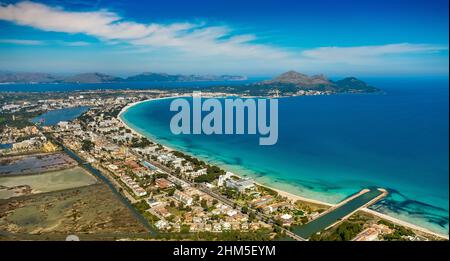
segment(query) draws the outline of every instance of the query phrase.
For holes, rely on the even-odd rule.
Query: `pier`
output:
[[[318,217],[311,221],[301,226],[294,227],[291,231],[302,238],[307,239],[316,233],[334,226],[343,221],[349,217],[354,213],[360,209],[367,207],[375,203],[387,195],[387,190],[379,188],[377,189],[365,189],[356,194],[355,194],[336,205],[324,212]]]

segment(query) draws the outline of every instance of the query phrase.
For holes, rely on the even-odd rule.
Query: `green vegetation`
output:
[[[155,176],[155,178],[168,178],[168,174],[164,173],[157,173],[153,176]]]
[[[205,210],[209,210],[208,209],[207,201],[204,199],[202,199],[200,203],[201,207]]]
[[[182,224],[180,228],[180,233],[188,233],[190,230],[190,226],[185,224]]]
[[[322,231],[319,235],[315,234],[309,239],[312,241],[343,241],[352,239],[364,229],[366,228],[366,224],[368,224],[374,221],[373,217],[372,215],[359,211],[352,215],[346,220],[339,224],[327,230]]]
[[[32,138],[39,137],[39,135],[24,135],[26,136],[21,136],[16,138],[16,142],[19,142],[27,140]]]
[[[349,241],[362,231],[362,224],[354,222],[344,221],[331,233],[323,233],[318,235],[316,234],[312,236],[311,235],[310,241]]]
[[[230,188],[226,188],[222,190],[222,194],[226,196],[228,198],[232,199],[236,199],[239,195],[238,191],[235,189]]]
[[[146,201],[144,200],[142,200],[133,204],[132,204],[144,218],[148,220],[150,224],[154,224],[155,222],[159,221],[159,218],[152,214],[147,211],[150,207]]]
[[[329,208],[328,206],[317,204],[309,202],[306,202],[298,200],[295,203],[295,204],[297,208],[309,213],[317,211],[318,213],[322,213],[324,211]]]
[[[198,183],[207,182],[211,183],[212,182],[220,176],[220,174],[204,174],[206,175],[202,175],[195,178],[194,181]]]
[[[83,140],[82,145],[82,147],[81,147],[83,151],[87,151],[87,152],[91,151],[94,147],[94,143],[93,145],[92,141],[85,139],[87,140]]]
[[[149,224],[153,224],[157,222],[158,220],[159,222],[159,218],[152,214],[147,211],[146,211],[142,213],[141,214],[151,223]]]
[[[206,166],[206,164],[205,162],[200,160],[196,158],[178,151],[175,151],[171,153],[176,156],[184,159],[189,162],[193,165],[194,170],[198,170],[205,166]]]
[[[211,183],[212,182],[218,178],[221,175],[225,174],[225,171],[216,166],[207,166],[207,174],[203,175],[200,176],[195,178],[194,181],[198,183],[207,182]]]
[[[175,192],[176,188],[169,188],[167,191],[167,195],[169,196],[173,196]]]
[[[141,137],[140,141],[138,138],[133,138],[131,142],[131,147],[138,148],[144,148],[152,144],[153,143],[146,138],[145,137]]]
[[[145,200],[141,200],[141,201],[134,203],[133,205],[139,212],[144,213],[146,210],[150,208],[146,201]]]
[[[0,130],[7,126],[11,127],[22,128],[29,126],[34,125],[30,120],[31,119],[39,115],[40,114],[36,112],[30,113],[22,111],[18,111],[20,112],[10,113],[0,113]]]
[[[269,188],[262,186],[258,186],[258,187],[261,191],[274,197],[277,197],[278,196],[278,192],[275,191]]]
[[[232,230],[228,231],[224,231],[220,233],[209,232],[187,233],[160,233],[156,239],[177,240],[195,240],[218,241],[268,241],[273,239],[272,230],[270,229],[258,229],[260,230],[245,232]],[[180,228],[183,230],[183,227]]]
[[[387,241],[406,241],[405,237],[410,236],[415,236],[414,232],[409,229],[402,226],[398,226],[394,224],[384,220],[380,220],[379,222],[378,220],[378,224],[382,224],[387,226],[391,229],[395,231],[393,233],[387,234],[383,236],[383,239]]]

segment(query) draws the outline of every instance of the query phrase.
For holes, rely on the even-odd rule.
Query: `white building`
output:
[[[69,122],[65,121],[61,121],[57,123],[57,125],[60,129],[67,130],[69,129]]]
[[[186,194],[182,192],[177,190],[174,194],[174,198],[178,200],[186,205],[192,205],[193,201],[193,198]]]
[[[253,179],[249,178],[242,178],[244,179],[235,180],[231,179],[227,179],[225,182],[226,187],[238,190],[239,192],[243,192],[247,189],[253,188],[254,187],[254,183]]]
[[[156,222],[155,225],[159,230],[160,228],[160,230],[165,228],[168,227],[169,223],[167,221],[163,220],[160,220]]]
[[[226,172],[226,174],[224,175],[219,176],[218,181],[218,186],[220,187],[225,185],[225,181],[235,175],[231,172]]]

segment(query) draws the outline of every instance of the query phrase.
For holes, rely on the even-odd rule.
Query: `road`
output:
[[[203,184],[198,184],[190,181],[186,179],[177,177],[172,174],[173,171],[169,168],[156,161],[145,159],[150,163],[161,170],[164,173],[172,177],[180,179],[189,184],[190,186],[194,187],[216,199],[223,204],[233,207],[237,203],[221,195],[216,193],[209,188],[208,188]],[[255,216],[262,222],[267,223],[272,225],[276,225],[273,219],[259,212],[254,209],[250,209],[255,213]],[[123,198],[129,206],[142,218],[142,215],[136,211],[134,207],[125,199],[123,195],[119,193],[109,179],[100,174],[104,178],[100,178],[103,180],[107,180],[107,184],[117,193]],[[303,241],[307,240],[300,236],[293,233],[287,229],[280,227],[282,231],[284,231],[286,235],[298,241]],[[129,152],[138,159],[142,159],[142,156],[132,151]],[[239,206],[238,210],[242,211],[242,206]],[[89,164],[87,163],[83,161],[83,164]],[[61,145],[66,149],[68,148]],[[153,228],[150,229],[153,231]]]

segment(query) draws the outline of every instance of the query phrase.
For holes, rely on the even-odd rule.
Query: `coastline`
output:
[[[415,230],[435,236],[444,239],[449,240],[449,235],[434,232],[424,227],[419,226],[397,218],[388,215],[377,211],[366,208],[359,209],[364,212],[378,217],[389,221],[395,224],[399,225]],[[255,184],[271,189],[275,191],[280,195],[287,198],[292,201],[296,201],[298,200],[310,203],[333,207],[340,203],[333,204],[318,200],[310,198],[305,197],[263,184],[259,182],[255,181]],[[139,104],[150,101],[166,99],[171,99],[185,97],[190,97],[186,95],[180,95],[178,96],[172,96],[157,98],[152,98],[140,101],[127,104],[126,106],[122,108],[117,117],[117,118],[125,127],[138,136],[153,139],[137,131],[128,125],[124,119],[122,119],[122,114],[126,112],[130,108]],[[160,144],[169,151],[178,151],[168,146],[164,145]],[[234,173],[233,174],[240,177],[242,176]]]

